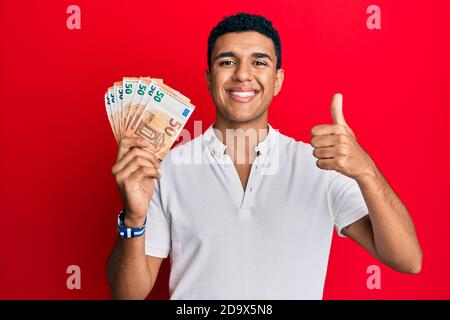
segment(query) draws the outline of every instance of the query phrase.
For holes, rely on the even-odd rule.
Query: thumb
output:
[[[331,113],[333,120],[334,123],[343,125],[348,126],[346,122],[344,117],[342,107],[343,109],[343,102],[342,104],[343,99],[343,95],[339,93],[334,94],[334,95],[332,99],[331,106]]]

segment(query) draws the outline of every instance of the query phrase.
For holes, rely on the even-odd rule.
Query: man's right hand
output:
[[[112,168],[112,173],[114,176],[126,209],[125,224],[129,227],[141,227],[144,223],[149,203],[152,197],[155,185],[154,179],[160,179],[160,174],[157,169],[160,165],[158,160],[154,154],[144,148],[149,147],[149,142],[141,137],[133,137],[127,136],[120,140],[118,154],[116,163]]]

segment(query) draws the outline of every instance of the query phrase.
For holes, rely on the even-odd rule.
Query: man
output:
[[[342,96],[336,93],[331,104],[332,123],[311,128],[311,145],[296,141],[279,133],[268,125],[268,109],[273,97],[281,91],[284,74],[281,64],[281,46],[278,34],[270,22],[261,16],[239,14],[224,19],[212,30],[208,40],[208,58],[207,83],[216,108],[216,122],[200,137],[172,150],[160,164],[153,154],[143,149],[149,144],[138,138],[128,137],[121,140],[117,162],[112,169],[126,207],[123,225],[145,231],[145,236],[119,240],[109,261],[108,275],[113,299],[144,299],[153,288],[162,260],[170,254],[171,261],[170,288],[171,299],[321,299],[334,226],[341,236],[348,236],[385,264],[401,272],[417,273],[421,270],[422,253],[408,212],[368,155],[359,145],[353,132],[345,121],[342,110]],[[192,151],[201,153],[201,163],[186,163],[175,160]]]

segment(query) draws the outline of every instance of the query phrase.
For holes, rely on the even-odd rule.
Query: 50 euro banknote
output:
[[[105,94],[105,104],[109,121],[117,142],[124,136],[138,136],[148,140],[150,144],[147,149],[152,152],[161,160],[165,157],[176,140],[193,112],[195,107],[186,96],[164,84],[162,79],[158,79],[147,77],[136,78],[124,77],[122,82],[115,82],[114,87],[110,87]],[[121,97],[120,92],[123,93]]]

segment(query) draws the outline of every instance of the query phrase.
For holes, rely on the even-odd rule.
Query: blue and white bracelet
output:
[[[132,238],[139,237],[143,235],[145,231],[146,221],[148,219],[145,219],[144,225],[138,228],[133,228],[125,226],[124,221],[126,212],[125,209],[122,209],[119,214],[118,217],[118,228],[119,234],[121,238]]]

